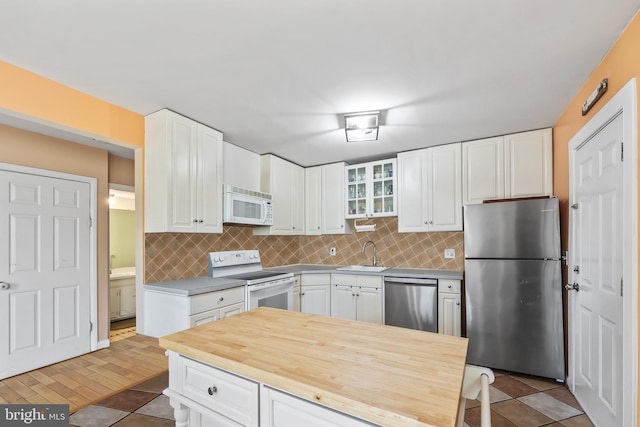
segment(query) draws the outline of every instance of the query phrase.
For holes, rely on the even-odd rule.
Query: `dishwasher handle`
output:
[[[384,279],[385,283],[410,284],[432,286],[437,286],[438,282],[437,279],[418,278],[408,277],[389,277],[385,276]]]

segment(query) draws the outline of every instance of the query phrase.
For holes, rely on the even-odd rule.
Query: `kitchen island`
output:
[[[405,329],[263,307],[160,338],[160,345],[168,350],[170,371],[169,387],[166,391],[175,410],[176,426],[220,425],[225,426],[274,426],[277,419],[278,426],[379,426],[400,427],[455,426],[467,350],[467,339]]]

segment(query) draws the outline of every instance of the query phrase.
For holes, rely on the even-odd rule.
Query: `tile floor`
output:
[[[499,372],[495,372],[496,380],[490,387],[492,427],[592,427],[593,425],[568,390],[561,384],[543,379]],[[169,405],[167,397],[160,393],[168,386],[168,374],[165,373],[140,385],[70,415],[71,427],[174,427],[173,409]],[[465,427],[480,427],[480,403],[476,401],[467,401],[465,415]]]
[[[168,372],[144,383],[78,411],[70,416],[70,427],[79,427],[172,427],[176,425],[173,415],[173,410],[170,406],[167,397],[161,394],[168,385]]]
[[[541,426],[554,427],[593,427],[592,423],[582,410],[579,404],[565,386],[554,381],[521,375],[511,374],[495,371],[495,382],[490,386],[491,418],[493,427],[537,427]],[[475,400],[466,402],[465,421],[465,427],[480,427],[480,402]]]

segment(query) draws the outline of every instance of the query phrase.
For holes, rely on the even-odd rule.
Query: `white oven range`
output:
[[[208,254],[208,272],[210,277],[219,277],[232,278],[246,281],[245,292],[245,310],[249,310],[263,306],[289,310],[293,310],[293,294],[294,282],[293,273],[267,271],[263,270],[258,250],[241,250],[235,251],[212,252]]]

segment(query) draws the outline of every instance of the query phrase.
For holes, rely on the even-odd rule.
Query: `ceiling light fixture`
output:
[[[380,111],[369,111],[371,112],[366,112],[345,114],[345,129],[347,142],[369,141],[378,140],[379,122]]]

